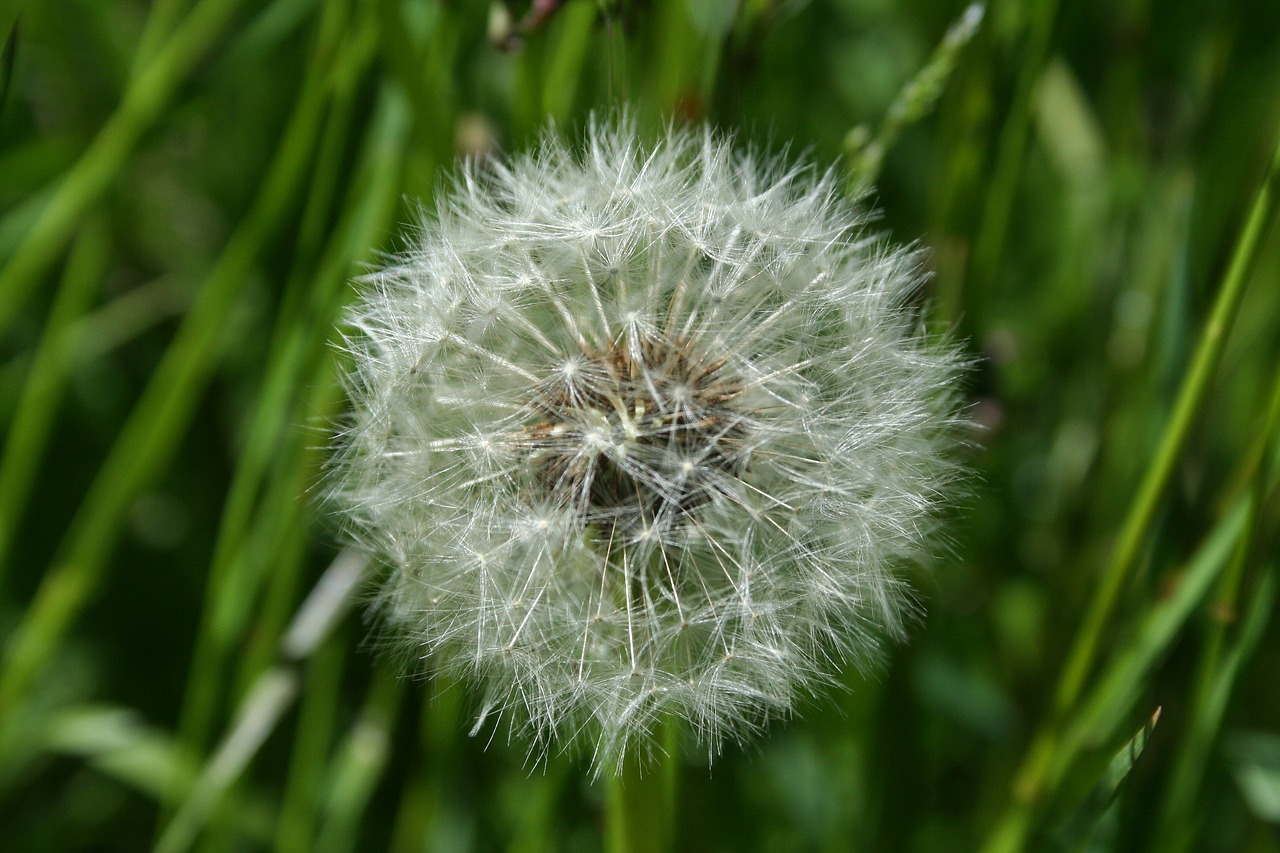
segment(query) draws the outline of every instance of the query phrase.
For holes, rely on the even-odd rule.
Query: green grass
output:
[[[615,3],[572,0],[539,26],[521,26],[530,4],[512,3],[510,39],[493,45],[488,4],[330,0],[5,3],[0,4],[0,188],[0,834],[7,850],[622,850],[669,825],[674,849],[1277,851],[1280,634],[1274,615],[1280,502],[1280,8],[1272,3],[993,3],[973,37],[938,48],[963,5],[852,0]],[[330,602],[310,594],[361,569],[316,497],[330,424],[343,409],[334,334],[354,276],[402,243],[401,232],[455,164],[466,129],[509,151],[528,146],[550,119],[567,128],[622,106],[647,130],[669,121],[707,120],[747,141],[846,168],[853,187],[874,177],[885,229],[926,246],[934,274],[924,298],[936,327],[955,329],[974,355],[970,492],[948,523],[949,553],[914,578],[928,614],[874,680],[857,678],[745,749],[669,761],[644,787],[592,784],[583,760],[558,755],[530,768],[523,744],[469,732],[473,699],[457,686],[403,677],[397,658],[370,645],[360,592]]]

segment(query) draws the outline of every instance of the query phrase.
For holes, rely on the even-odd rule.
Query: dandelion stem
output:
[[[605,841],[607,853],[661,853],[672,849],[675,814],[675,796],[678,771],[677,747],[679,727],[673,720],[663,724],[655,739],[660,743],[650,761],[633,753],[629,754],[620,772],[607,780],[605,807]]]

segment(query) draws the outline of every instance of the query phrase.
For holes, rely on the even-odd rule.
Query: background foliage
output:
[[[5,850],[599,850],[604,793],[569,756],[528,769],[521,745],[467,738],[471,711],[461,691],[406,680],[367,643],[359,606],[314,629],[295,620],[309,596],[359,572],[314,499],[329,423],[342,406],[331,339],[352,276],[386,250],[460,154],[526,147],[549,119],[578,128],[590,110],[626,105],[643,125],[704,119],[776,151],[789,144],[820,164],[866,165],[866,141],[964,9],[953,2],[862,0],[475,4],[405,0],[0,1],[0,271],[0,667],[0,832]],[[937,326],[957,328],[980,362],[972,376],[974,488],[951,525],[951,552],[916,581],[929,613],[877,680],[858,680],[757,744],[716,760],[686,755],[678,772],[675,846],[687,850],[952,849],[1280,850],[1280,629],[1272,618],[1280,508],[1280,237],[1268,226],[1279,179],[1268,169],[1280,124],[1280,3],[995,1],[929,113],[886,138],[876,197],[886,230],[928,246],[935,274],[926,297]],[[1224,350],[1200,345],[1211,315]]]

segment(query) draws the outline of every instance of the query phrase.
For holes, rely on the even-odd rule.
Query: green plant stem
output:
[[[136,49],[133,60],[133,75],[136,76],[144,71],[162,45],[165,38],[170,36],[181,17],[190,6],[190,0],[155,0],[148,11],[147,19]]]
[[[1240,235],[1208,321],[1184,379],[1173,412],[1121,530],[1120,536],[1063,670],[1049,718],[1034,737],[1014,781],[1013,798],[984,846],[988,853],[1023,850],[1034,813],[1047,794],[1052,766],[1061,765],[1059,755],[1064,727],[1092,669],[1109,620],[1145,546],[1162,499],[1201,408],[1268,227],[1275,214],[1277,186],[1280,181],[1280,146],[1279,142]]]
[[[675,818],[676,789],[678,776],[678,727],[675,722],[666,722],[660,738],[660,750],[647,761],[633,754],[627,756],[620,773],[605,780],[605,848],[608,853],[662,853],[673,849]]]
[[[280,435],[276,444],[290,442],[288,449],[278,452],[280,461],[252,529],[232,552],[232,558],[210,582],[208,607],[201,629],[183,721],[184,742],[198,752],[203,744],[188,741],[201,733],[195,726],[208,724],[213,715],[227,658],[238,654],[240,683],[232,688],[237,696],[269,665],[271,648],[280,632],[280,622],[293,597],[305,554],[307,529],[298,496],[305,491],[307,475],[314,475],[320,452],[309,435]],[[322,301],[306,313],[319,317],[289,324],[288,328],[303,339],[283,348],[277,372],[294,378],[290,386],[314,389],[301,408],[306,412],[333,414],[338,386],[334,372],[334,354],[322,351],[354,259],[358,259],[390,225],[397,198],[411,118],[408,101],[396,85],[389,82],[383,88],[377,113],[367,135],[361,165],[352,184],[344,216],[329,243],[316,276],[309,281],[311,295]],[[250,625],[250,610],[264,581],[271,580],[264,608]],[[312,370],[302,380],[294,375],[299,368]],[[292,412],[293,400],[280,403]]]
[[[291,668],[278,667],[263,674],[244,700],[234,722],[213,758],[204,767],[192,790],[156,845],[156,853],[182,853],[189,848],[225,793],[257,754],[264,742],[274,731],[283,715],[294,703],[300,688],[299,674]]]
[[[543,775],[528,777],[522,789],[523,808],[511,840],[506,849],[506,853],[543,853],[558,849],[555,819],[559,802],[564,792],[566,781],[573,779],[576,768],[568,761],[550,760]]]
[[[458,733],[464,713],[464,697],[456,684],[444,684],[436,678],[421,695],[415,738],[417,767],[401,794],[388,853],[416,853],[442,845],[451,832],[456,832],[461,821],[454,817],[459,811],[454,780],[465,773],[466,760],[462,753]]]
[[[190,847],[266,741],[273,733],[298,696],[303,684],[302,666],[324,643],[348,607],[365,565],[364,557],[347,552],[335,560],[297,610],[283,642],[279,644],[279,664],[260,673],[243,697],[233,721],[215,753],[204,765],[191,789],[184,793],[173,819],[167,822],[156,846],[157,853],[180,853]],[[237,846],[232,838],[214,846],[220,850]]]
[[[1143,480],[1120,535],[1119,542],[1108,565],[1071,654],[1055,696],[1054,712],[1062,714],[1073,706],[1093,664],[1107,622],[1147,540],[1158,509],[1203,403],[1255,262],[1267,227],[1274,216],[1277,187],[1280,182],[1280,148],[1278,144],[1232,257],[1211,314],[1181,388],[1173,412],[1154,459]]]
[[[860,126],[849,133],[846,138],[850,194],[857,195],[877,182],[887,152],[893,148],[904,129],[922,118],[932,111],[949,79],[961,52],[977,32],[984,14],[984,4],[975,2],[969,5],[958,20],[950,27],[924,67],[911,78],[895,96],[873,139],[860,136],[867,128]]]
[[[1059,753],[1060,762],[1048,776],[1053,779],[1060,778],[1067,762],[1087,745],[1105,742],[1124,722],[1141,696],[1142,687],[1164,654],[1182,631],[1193,613],[1209,597],[1211,588],[1227,571],[1236,548],[1245,534],[1249,512],[1248,501],[1242,498],[1218,522],[1186,563],[1168,574],[1178,579],[1167,595],[1163,596],[1149,608],[1120,652],[1109,660],[1083,696],[1067,727]]]
[[[0,38],[7,36],[10,30],[20,13],[23,4],[23,0],[0,0]]]
[[[325,777],[326,792],[323,801],[321,828],[311,849],[315,853],[346,853],[357,848],[361,819],[375,790],[385,771],[405,683],[389,665],[383,664],[376,670],[360,714],[348,731],[347,737],[335,752]]]
[[[1172,766],[1159,819],[1155,849],[1176,853],[1190,848],[1196,838],[1195,823],[1198,819],[1196,800],[1204,770],[1221,725],[1230,685],[1224,678],[1233,680],[1245,655],[1252,650],[1247,631],[1242,634],[1235,629],[1248,567],[1256,547],[1260,512],[1274,474],[1266,463],[1272,437],[1280,434],[1280,375],[1278,371],[1269,408],[1253,452],[1254,472],[1245,532],[1238,542],[1231,564],[1221,579],[1212,605],[1210,626],[1198,663],[1187,725]],[[1256,593],[1245,606],[1253,607],[1266,599]]]
[[[602,66],[606,78],[608,98],[609,102],[621,104],[630,102],[629,94],[631,87],[628,72],[628,44],[619,15],[618,4],[607,0],[597,0],[596,4],[600,14],[604,56]]]
[[[583,68],[593,42],[599,37],[595,30],[597,11],[590,3],[568,4],[556,21],[554,48],[543,69],[543,103],[546,116],[559,123],[568,119],[576,98],[579,83],[583,78]]]

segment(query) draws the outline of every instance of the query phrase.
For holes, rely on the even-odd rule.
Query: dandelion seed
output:
[[[952,348],[922,335],[908,301],[921,282],[918,255],[867,234],[868,215],[840,197],[835,178],[735,150],[711,132],[670,130],[657,145],[645,148],[627,122],[594,122],[579,153],[551,134],[533,154],[467,168],[396,263],[367,277],[349,320],[351,422],[340,436],[332,483],[354,538],[394,568],[378,601],[395,636],[434,669],[477,685],[483,718],[505,714],[538,753],[582,741],[600,770],[612,769],[666,717],[677,718],[713,756],[727,740],[746,738],[837,678],[841,665],[870,665],[913,607],[900,567],[925,551],[933,513],[955,471],[947,457],[956,424],[953,385],[960,359]]]

